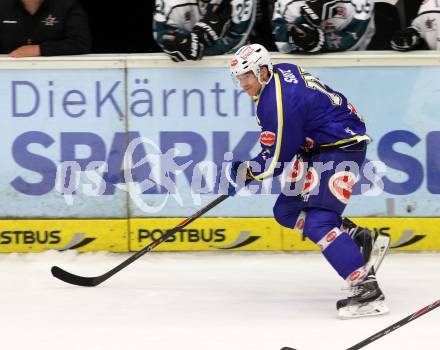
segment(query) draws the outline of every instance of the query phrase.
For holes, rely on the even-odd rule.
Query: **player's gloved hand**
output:
[[[199,60],[203,57],[204,47],[200,42],[198,36],[193,33],[186,34],[174,33],[164,34],[164,41],[162,44],[163,51],[175,62],[180,62],[188,60]]]
[[[205,16],[198,22],[193,26],[192,32],[198,36],[203,44],[207,46],[213,46],[217,40],[221,38],[226,30],[226,28],[230,21],[231,17],[231,6],[230,2],[224,0],[221,5],[216,9],[217,5],[209,4]]]
[[[246,185],[247,175],[247,167],[245,163],[238,161],[226,164],[224,171],[224,176],[227,181],[226,191],[221,189],[220,187],[220,191],[225,192],[230,196],[234,196],[238,191]]]
[[[312,53],[320,51],[324,44],[324,34],[323,30],[317,27],[314,27],[308,24],[299,24],[297,25],[293,25],[290,31],[289,36],[289,42],[295,45],[304,51]]]
[[[304,5],[302,5],[300,11],[301,15],[307,23],[313,26],[320,26],[321,22],[325,20],[325,14],[323,10],[326,3],[334,3],[334,0],[306,0]]]
[[[307,23],[308,23],[313,26],[319,26],[321,22],[322,6],[323,8],[324,1],[320,0],[306,0],[304,5],[301,6],[300,11],[301,15]]]
[[[393,36],[391,40],[391,45],[392,49],[399,51],[408,51],[414,49],[419,43],[421,38],[419,32],[413,27],[409,27],[401,31],[396,32]]]

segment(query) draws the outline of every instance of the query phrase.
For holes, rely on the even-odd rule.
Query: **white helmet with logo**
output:
[[[270,55],[266,48],[259,44],[252,44],[250,45],[246,45],[240,48],[234,55],[231,61],[230,67],[233,78],[235,78],[240,75],[251,71],[255,74],[260,84],[264,85],[268,83],[260,80],[261,68],[266,65],[271,78],[273,71],[273,65],[271,61]]]

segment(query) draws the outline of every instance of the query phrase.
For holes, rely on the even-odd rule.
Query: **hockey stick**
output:
[[[162,236],[131,256],[115,267],[102,275],[94,277],[86,277],[73,274],[68,272],[57,266],[52,266],[51,271],[53,276],[63,281],[74,285],[92,287],[100,284],[127,266],[142,256],[150,251],[176,233],[208,211],[216,206],[230,196],[226,195],[222,195],[183,221],[174,228],[168,231]]]
[[[410,315],[388,327],[375,334],[360,342],[345,350],[357,350],[362,348],[380,338],[384,336],[406,324],[436,308],[440,305],[440,299],[433,303]],[[288,347],[284,347],[280,350],[295,350],[295,349]]]
[[[440,306],[440,299],[433,303],[410,315],[388,327],[371,336],[366,339],[347,349],[348,350],[355,350],[360,349],[369,344],[395,330],[406,324],[436,308]]]

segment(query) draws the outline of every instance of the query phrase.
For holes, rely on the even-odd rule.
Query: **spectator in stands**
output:
[[[184,0],[156,0],[156,8],[153,23],[154,36],[156,41],[167,55],[175,62],[190,60],[199,60],[206,55],[219,55],[235,51],[246,42],[255,20],[256,6],[256,0],[198,0],[191,2]]]
[[[12,57],[26,57],[84,54],[90,52],[91,46],[91,38],[87,16],[76,0],[0,0],[0,54],[7,54]]]
[[[391,46],[394,50],[401,51],[407,51],[417,49],[423,49],[440,50],[440,0],[424,0],[420,7],[417,15],[413,20],[410,27],[396,33],[391,40]]]
[[[349,50],[362,50],[366,49],[375,33],[374,10],[374,4],[372,0],[337,1],[333,0],[300,0],[296,1],[286,0],[276,0],[272,23],[274,28],[275,39],[278,50],[284,53],[293,53],[304,52],[308,53],[344,51]]]

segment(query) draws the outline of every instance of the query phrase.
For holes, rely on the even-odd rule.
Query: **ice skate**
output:
[[[375,274],[378,270],[382,262],[389,247],[391,239],[389,235],[383,233],[379,234],[376,232],[359,226],[347,218],[343,218],[341,226],[352,238],[360,249],[360,251],[364,258],[366,270],[370,271],[372,267]]]
[[[337,301],[337,308],[339,317],[343,319],[362,317],[373,316],[389,313],[389,310],[385,303],[385,297],[380,288],[374,275],[375,274],[369,274],[366,279],[351,288],[351,294],[348,298]]]

